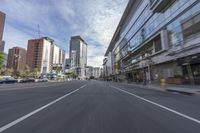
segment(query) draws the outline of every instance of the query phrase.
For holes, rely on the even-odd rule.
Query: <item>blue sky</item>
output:
[[[104,54],[107,48],[127,4],[128,0],[0,0],[0,10],[6,13],[6,20],[4,32],[4,37],[3,37],[6,42],[6,46],[5,51],[7,54],[8,49],[15,46],[18,46],[26,48],[27,44],[27,40],[33,38],[38,38],[38,33],[37,26],[39,23],[40,27],[41,36],[47,36],[55,40],[56,44],[65,49],[68,57],[69,47],[69,41],[71,36],[76,35],[81,35],[84,40],[88,43],[88,65],[97,66],[101,66]]]

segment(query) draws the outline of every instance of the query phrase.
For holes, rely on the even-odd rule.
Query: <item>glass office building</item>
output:
[[[113,79],[118,80],[126,80],[136,82],[143,82],[144,80],[150,83],[153,82],[158,82],[162,79],[166,79],[171,83],[173,78],[180,78],[179,84],[200,83],[200,0],[133,0],[135,1],[130,0],[118,26],[105,55],[106,57],[110,51],[112,53]]]

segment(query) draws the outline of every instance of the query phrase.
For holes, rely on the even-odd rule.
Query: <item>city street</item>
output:
[[[191,96],[168,92],[138,88],[129,85],[117,83],[91,80],[89,81],[81,81],[76,80],[72,81],[57,83],[37,83],[27,84],[1,85],[0,88],[0,132],[11,133],[200,133],[200,96],[198,95]]]

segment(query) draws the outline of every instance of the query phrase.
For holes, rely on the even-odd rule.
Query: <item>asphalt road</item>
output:
[[[200,96],[190,96],[167,92],[137,88],[130,85],[109,82],[95,81],[72,81],[64,83],[45,83],[20,85],[20,84],[4,86],[0,86],[0,132],[11,133],[200,133]]]

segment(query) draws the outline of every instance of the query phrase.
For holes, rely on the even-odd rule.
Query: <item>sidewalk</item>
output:
[[[164,91],[177,92],[179,93],[191,95],[200,94],[200,85],[194,85],[196,86],[190,85],[179,85],[167,84],[162,86],[159,84],[147,84],[147,85],[132,83],[123,83],[121,84],[131,85],[133,86],[142,88],[155,90],[160,91]]]

